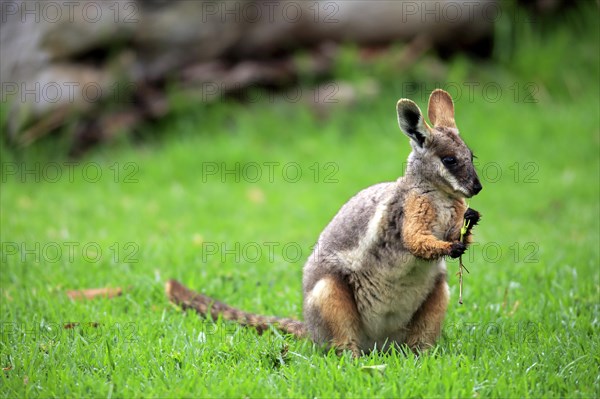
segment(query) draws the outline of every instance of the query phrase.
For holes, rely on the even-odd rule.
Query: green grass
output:
[[[476,230],[477,243],[466,254],[465,305],[458,305],[457,261],[448,261],[452,297],[441,340],[432,351],[419,357],[397,353],[374,353],[356,360],[347,355],[339,357],[309,343],[270,331],[262,335],[221,320],[214,323],[183,312],[168,302],[162,289],[167,278],[177,278],[191,287],[239,307],[261,313],[301,318],[301,268],[318,234],[345,201],[363,187],[399,176],[410,147],[397,127],[393,106],[412,81],[423,82],[411,95],[425,111],[427,96],[435,81],[426,70],[432,59],[428,57],[399,79],[385,62],[361,66],[362,76],[349,67],[358,61],[355,50],[348,48],[337,74],[353,83],[368,78],[381,80],[379,95],[336,110],[324,120],[315,118],[308,105],[283,102],[187,104],[181,99],[179,112],[149,128],[143,143],[103,146],[79,161],[72,171],[48,140],[19,154],[3,149],[0,213],[2,241],[0,371],[0,395],[4,397],[395,397],[600,397],[599,157],[600,141],[598,87],[598,59],[578,55],[581,48],[598,48],[598,35],[591,35],[569,53],[568,45],[553,49],[569,32],[558,29],[554,36],[519,48],[516,53],[543,56],[563,49],[574,69],[568,78],[542,78],[533,104],[524,101],[537,64],[520,60],[516,68],[457,59],[443,66],[441,82],[494,82],[501,87],[503,96],[494,103],[481,89],[456,101],[458,127],[478,158],[484,190],[470,204],[485,216]],[[65,295],[68,289],[123,286],[125,295],[109,300],[72,301]],[[209,167],[234,169],[237,163],[247,173],[208,175]],[[559,60],[553,56],[543,74],[558,68]],[[366,365],[387,365],[383,372],[364,369]],[[82,323],[71,330],[63,327],[69,321]],[[57,164],[63,175],[53,181]],[[257,163],[263,176],[255,178]],[[34,171],[23,175],[23,165]]]

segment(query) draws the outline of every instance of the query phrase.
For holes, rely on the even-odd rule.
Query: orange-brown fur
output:
[[[411,194],[406,201],[404,222],[402,228],[403,232],[404,244],[413,255],[426,259],[434,259],[446,255],[450,251],[451,243],[436,238],[432,233],[432,226],[436,220],[436,212],[435,208],[431,202],[426,196]]]
[[[306,334],[306,326],[301,322],[293,319],[259,315],[242,311],[205,295],[192,291],[175,280],[170,280],[166,283],[165,290],[170,300],[186,309],[193,309],[199,314],[203,316],[210,314],[213,320],[217,320],[220,314],[224,319],[235,321],[242,325],[252,327],[260,333],[272,326],[281,330],[299,337],[304,337]]]
[[[440,276],[434,288],[420,307],[415,314],[408,327],[409,332],[406,344],[415,351],[427,349],[435,344],[436,339],[440,335],[442,326],[449,300],[447,285],[445,281],[445,274]]]
[[[330,342],[339,350],[349,349],[354,355],[359,355],[358,336],[358,332],[360,321],[352,293],[349,289],[349,287],[337,279],[332,277],[328,277],[324,280],[324,294],[319,296],[316,300],[315,306],[319,308],[323,318],[324,323],[331,334]]]

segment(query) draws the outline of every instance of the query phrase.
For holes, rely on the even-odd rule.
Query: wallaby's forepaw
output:
[[[471,208],[468,208],[465,213],[464,215],[464,219],[468,222],[468,228],[469,230],[476,225],[477,225],[481,218],[481,214],[477,211]]]
[[[450,250],[448,255],[452,258],[457,258],[461,256],[466,250],[467,249],[467,245],[462,242],[458,241],[452,243]]]

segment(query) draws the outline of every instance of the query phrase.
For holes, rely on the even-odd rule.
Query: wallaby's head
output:
[[[398,121],[401,129],[410,139],[413,150],[409,157],[407,172],[428,182],[453,197],[462,198],[469,198],[479,193],[482,188],[473,164],[473,154],[461,138],[454,120],[454,106],[451,96],[446,92],[440,89],[435,89],[429,98],[428,115],[432,128],[427,124],[418,106],[412,101],[408,99],[400,99],[397,104]]]

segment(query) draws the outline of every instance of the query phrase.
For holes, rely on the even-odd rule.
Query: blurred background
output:
[[[500,88],[536,100],[565,91],[572,96],[578,88],[577,73],[562,77],[555,57],[560,57],[560,47],[536,62],[527,59],[529,51],[549,33],[569,24],[573,36],[561,40],[578,42],[581,36],[596,35],[577,22],[577,11],[583,8],[596,15],[597,1],[574,2],[559,0],[510,1],[312,1],[161,1],[157,0],[89,1],[70,3],[35,1],[3,1],[1,39],[2,129],[4,143],[17,147],[28,145],[54,132],[67,137],[71,156],[98,143],[108,143],[146,131],[141,125],[173,114],[179,106],[172,93],[197,108],[232,97],[242,103],[256,101],[268,91],[284,101],[310,104],[318,117],[326,117],[332,108],[347,108],[357,101],[376,98],[390,80],[398,97],[424,94],[449,79],[448,66],[469,59],[461,64],[501,67],[489,75],[497,83],[505,77],[522,79],[524,84]],[[484,88],[453,81],[456,91],[474,94]],[[550,76],[559,78],[556,86],[547,80]],[[471,75],[463,78],[474,82],[481,77]],[[492,97],[499,87],[487,86]],[[526,39],[531,47],[519,46]]]

